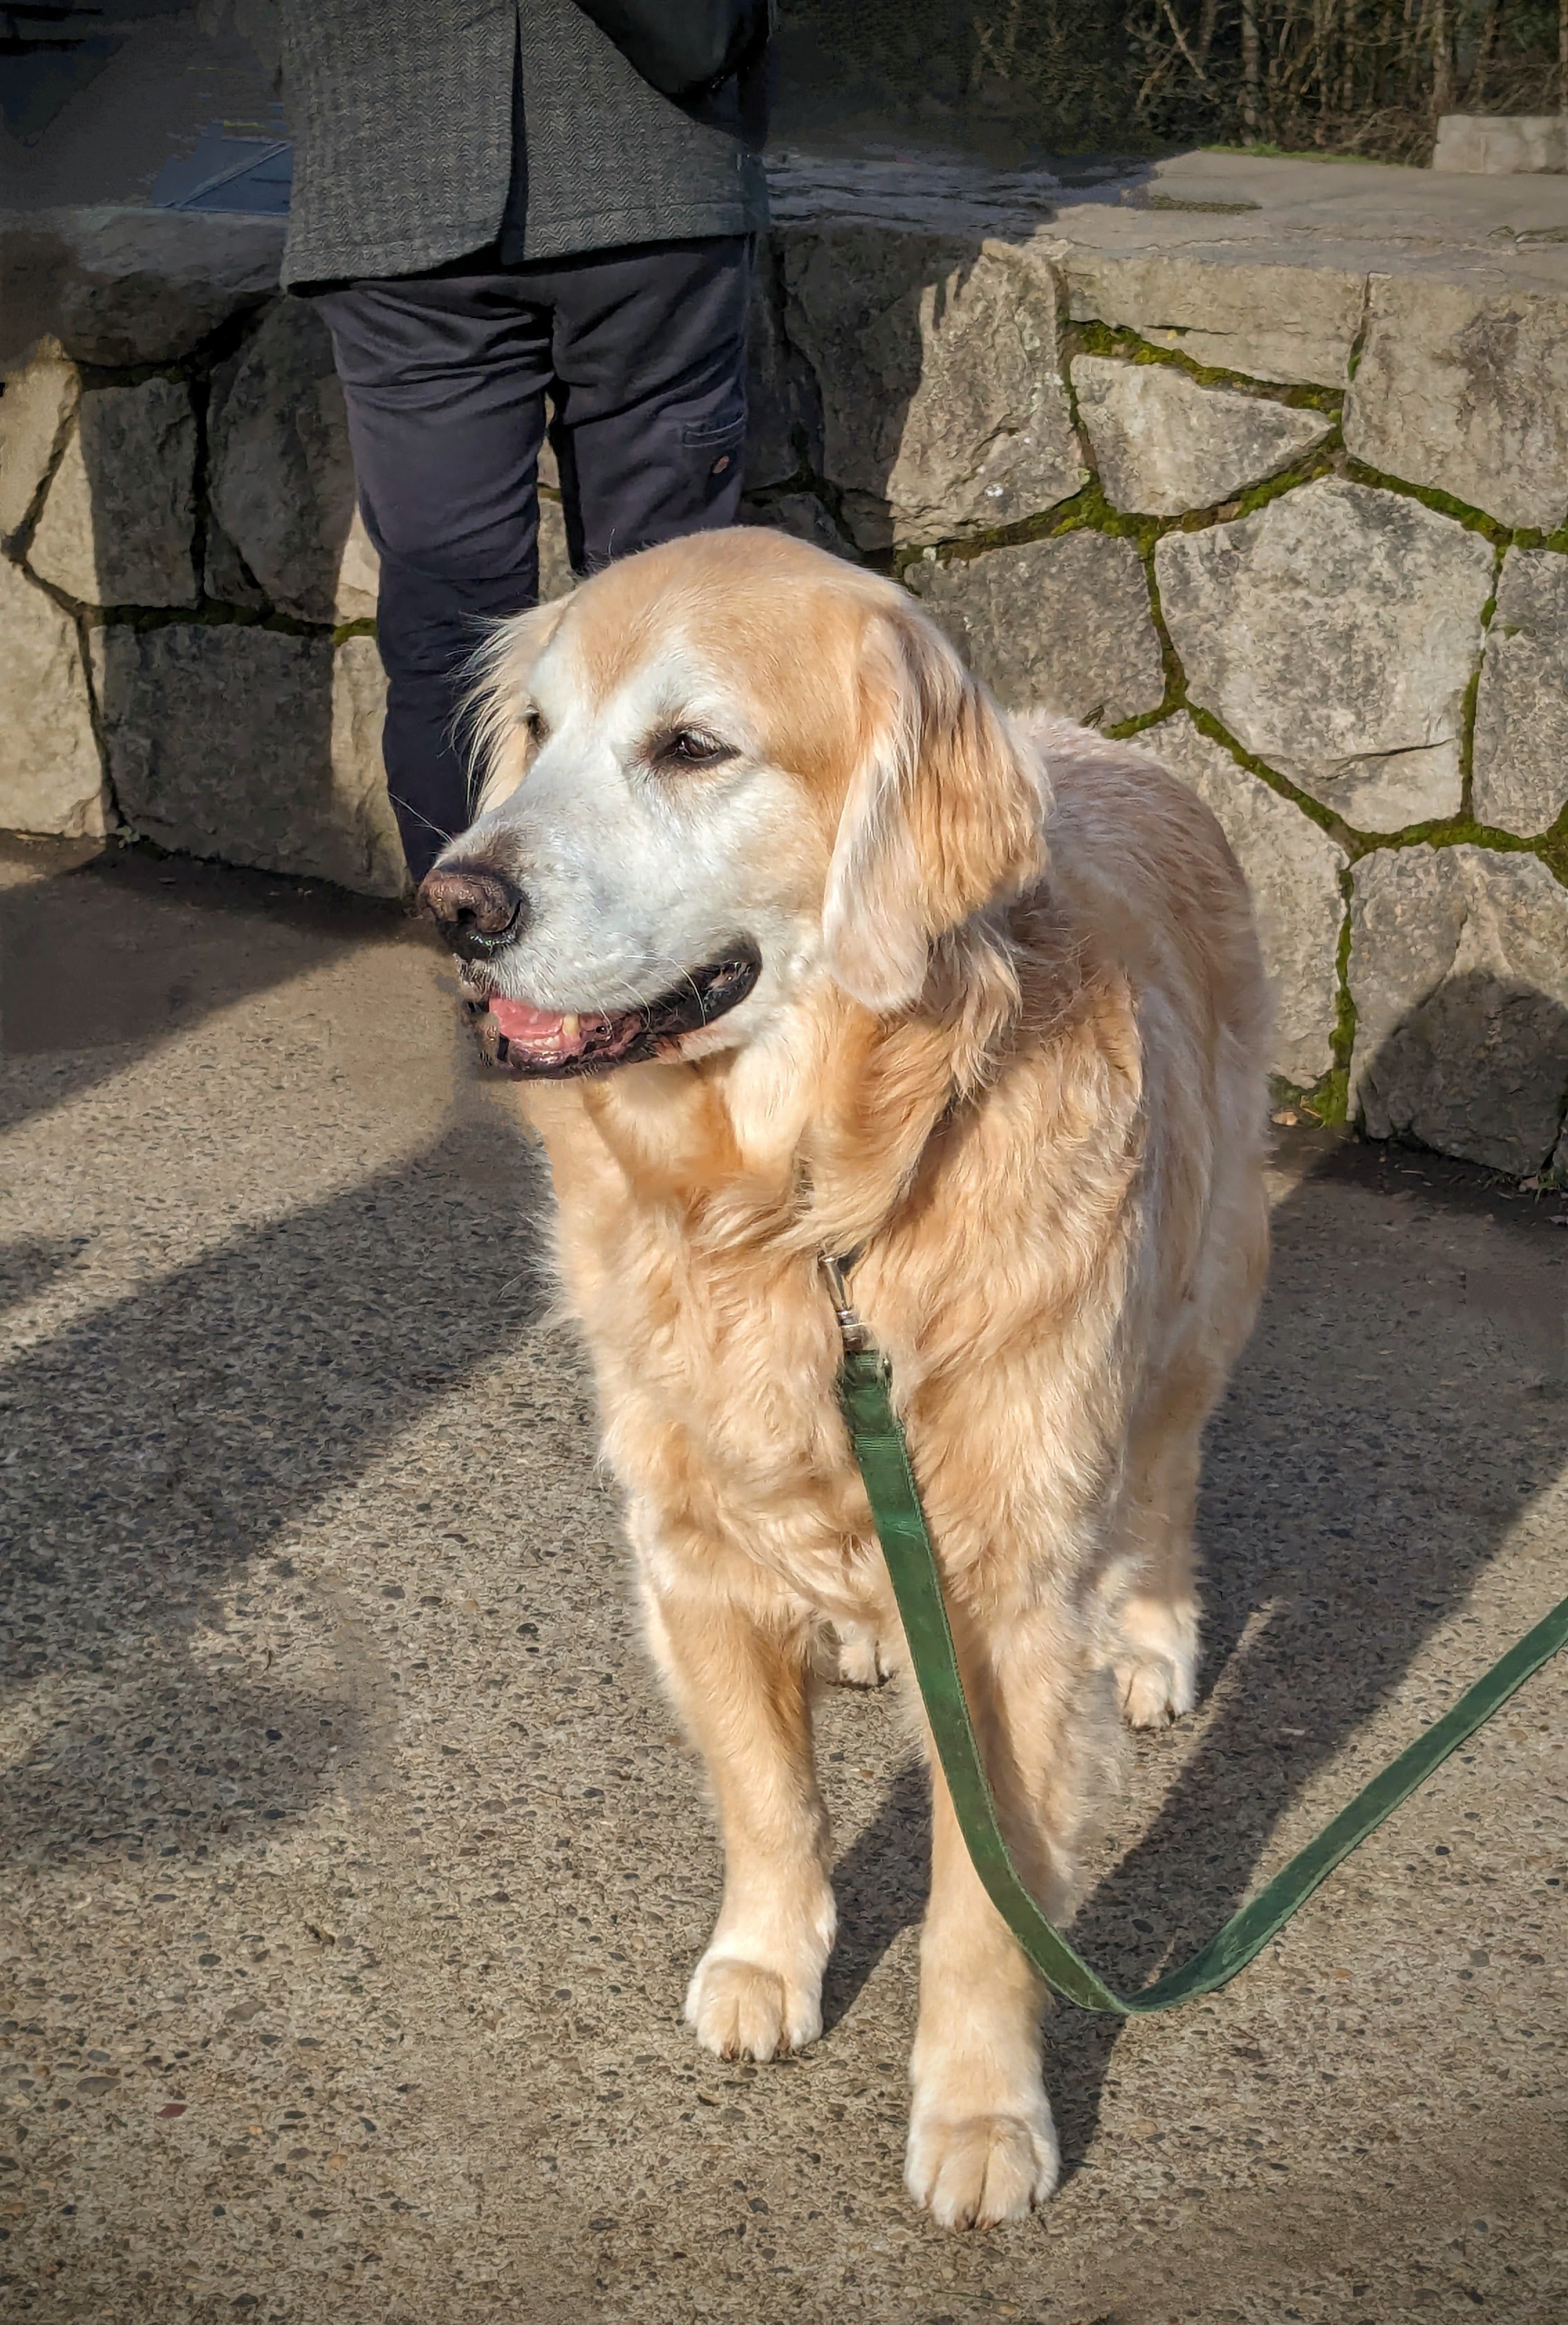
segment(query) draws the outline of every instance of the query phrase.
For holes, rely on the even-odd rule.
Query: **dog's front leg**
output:
[[[1020,2216],[1051,2193],[1058,2173],[1058,2149],[1042,2072],[1043,1986],[989,1899],[974,1870],[934,1752],[932,1887],[921,1942],[919,2019],[911,2061],[913,2096],[905,2176],[909,2192],[946,2227],[984,2227]],[[1012,1618],[987,1653],[964,1653],[965,1681],[1005,1832],[1020,1869],[1050,1919],[1062,1918],[1070,1898],[1074,1851],[1108,1713],[1106,1691],[1082,1655],[1062,1653],[1066,1625],[1058,1612]]]
[[[792,1628],[770,1625],[715,1592],[656,1584],[644,1574],[644,1593],[653,1648],[694,1739],[705,1755],[721,1822],[724,1856],[724,1897],[712,1939],[689,1984],[685,2013],[703,2045],[721,2056],[764,2060],[804,2045],[820,2032],[821,1978],[835,1934],[835,1911],[827,1873],[828,1828],[816,1781],[808,1708],[807,1642]]]

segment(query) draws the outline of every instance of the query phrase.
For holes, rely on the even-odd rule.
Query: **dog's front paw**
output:
[[[776,1968],[711,1950],[697,1965],[687,1992],[684,2015],[704,2047],[722,2058],[768,2061],[780,2053],[800,2049],[821,2032],[820,1978],[808,1988],[792,1981]]]
[[[1038,2107],[1027,2111],[955,2117],[917,2111],[910,2126],[906,2158],[906,2186],[915,2201],[930,2209],[939,2225],[952,2228],[989,2228],[1023,2216],[1054,2191],[1060,2168],[1057,2144],[1049,2108],[1042,2095]]]

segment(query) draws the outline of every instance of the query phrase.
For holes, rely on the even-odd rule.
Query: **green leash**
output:
[[[845,1342],[838,1389],[900,1615],[910,1656],[958,1822],[976,1870],[993,1904],[1033,1965],[1057,1992],[1081,2007],[1127,2015],[1157,2012],[1222,1987],[1247,1966],[1337,1866],[1568,1640],[1568,1599],[1564,1599],[1360,1793],[1190,1960],[1139,1995],[1124,1998],[1111,1989],[1047,1919],[1019,1876],[1003,1838],[971,1718],[936,1561],[901,1425],[892,1409],[890,1371],[848,1303],[840,1262],[824,1261]]]

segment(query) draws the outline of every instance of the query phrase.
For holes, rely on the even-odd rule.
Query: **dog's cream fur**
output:
[[[490,657],[486,811],[447,856],[504,867],[530,894],[531,924],[488,970],[495,990],[557,1010],[622,1008],[752,935],[764,961],[754,992],[665,1062],[523,1089],[554,1170],[561,1275],[597,1367],[607,1455],[623,1486],[652,1651],[706,1761],[724,1838],[724,1904],[686,2000],[698,2041],[722,2055],[764,2059],[812,2040],[835,1917],[807,1708],[814,1647],[833,1625],[862,1681],[903,1644],[834,1391],[839,1339],[816,1255],[861,1246],[853,1296],[892,1366],[977,1722],[1010,1841],[1047,1914],[1070,1911],[1076,1848],[1117,1710],[1149,1725],[1191,1708],[1197,1641],[1191,1537],[1202,1430],[1250,1325],[1265,1268],[1263,976],[1242,880],[1210,812],[1148,756],[1049,716],[1005,719],[927,618],[897,587],[775,535],[703,535],[632,558],[509,629]],[[1041,2071],[1041,1987],[977,1883],[937,1772],[907,2174],[910,2192],[949,2225],[1001,2221],[1050,2191],[1057,2154]],[[659,772],[644,748],[650,730],[675,719],[733,746],[716,767]]]

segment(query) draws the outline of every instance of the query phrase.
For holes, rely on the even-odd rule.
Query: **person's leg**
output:
[[[554,310],[555,412],[551,434],[558,455],[572,564],[578,573],[591,573],[615,559],[676,536],[737,523],[744,460],[746,329],[752,271],[751,238],[735,236],[650,245],[557,262],[537,269],[536,288]]]
[[[537,457],[543,432],[543,392],[551,374],[550,317],[513,274],[446,273],[429,277],[360,283],[317,301],[333,337],[364,523],[381,560],[377,639],[389,681],[383,749],[390,792],[412,877],[420,880],[446,840],[470,821],[468,765],[460,721],[468,665],[489,620],[520,612],[536,601],[538,583]]]

